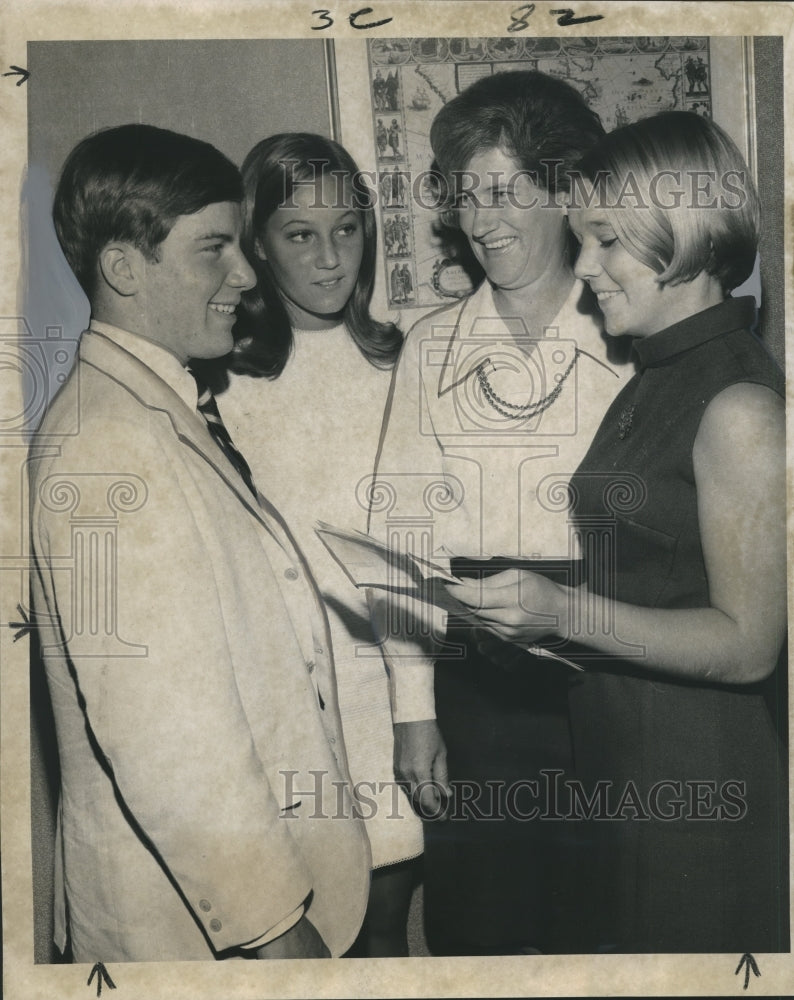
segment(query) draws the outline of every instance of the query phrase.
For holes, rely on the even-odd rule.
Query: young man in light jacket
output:
[[[54,220],[63,252],[90,300],[92,317],[72,372],[51,404],[30,449],[30,488],[35,604],[57,731],[61,770],[56,873],[56,943],[63,949],[69,935],[75,961],[103,962],[211,959],[256,952],[257,957],[317,957],[345,952],[356,936],[367,901],[370,850],[351,798],[326,621],[307,566],[280,517],[246,476],[235,449],[221,446],[197,404],[200,390],[187,367],[189,359],[219,357],[231,351],[236,304],[255,278],[239,246],[241,182],[235,165],[206,143],[147,125],[129,125],[97,133],[80,142],[66,162],[55,197]]]

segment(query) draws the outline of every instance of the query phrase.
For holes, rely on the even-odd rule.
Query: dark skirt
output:
[[[592,921],[587,931],[599,951],[646,953],[719,952],[773,952],[789,950],[788,905],[787,759],[767,705],[787,703],[780,691],[770,699],[768,688],[786,676],[783,668],[767,684],[749,688],[707,687],[630,675],[624,662],[621,673],[595,669],[572,682],[569,695],[576,772],[591,800],[600,781],[607,808],[584,824],[591,847],[588,876],[581,886],[582,913]]]
[[[425,908],[427,941],[435,954],[512,954],[526,951],[573,952],[585,950],[578,937],[576,913],[576,867],[580,854],[580,824],[568,824],[554,803],[555,789],[571,775],[572,757],[567,698],[569,668],[528,653],[508,670],[478,652],[475,631],[452,619],[448,626],[446,655],[436,662],[435,689],[438,724],[447,746],[447,761],[453,796],[446,818],[425,822]],[[467,565],[455,560],[452,567],[457,576],[489,575],[517,563],[498,560]],[[566,582],[573,582],[569,564],[553,563],[540,568]]]

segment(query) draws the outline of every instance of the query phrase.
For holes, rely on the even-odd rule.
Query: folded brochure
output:
[[[372,536],[356,530],[338,528],[318,520],[315,530],[320,539],[355,586],[388,589],[417,589],[419,582],[437,579],[452,583],[461,582],[444,567],[410,554],[396,551]]]

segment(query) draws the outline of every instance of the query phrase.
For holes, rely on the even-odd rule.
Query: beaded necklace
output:
[[[523,404],[515,404],[501,398],[492,387],[485,372],[485,366],[490,363],[495,372],[496,368],[489,357],[483,360],[474,370],[485,398],[496,411],[509,419],[523,419],[536,416],[548,409],[556,400],[559,396],[566,380],[575,366],[581,351],[577,348],[574,353],[574,357],[563,374],[559,378],[554,389],[540,400]]]

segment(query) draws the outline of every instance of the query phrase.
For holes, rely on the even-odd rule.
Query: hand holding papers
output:
[[[426,603],[435,605],[455,615],[457,619],[467,619],[474,628],[487,629],[489,623],[481,618],[472,606],[457,599],[443,584],[454,584],[453,592],[460,587],[462,591],[471,587],[471,582],[464,583],[439,564],[391,548],[373,537],[359,531],[337,528],[318,520],[315,532],[355,587],[382,590],[409,596]],[[552,659],[577,670],[583,669],[578,665],[535,643],[528,646],[522,643],[523,647],[538,656]]]
[[[560,633],[554,633],[572,591],[529,569],[508,569],[479,581],[469,580],[456,582],[450,594],[477,615],[480,626],[490,631],[504,641],[515,644],[539,657],[550,658],[577,670],[583,670],[580,666],[538,643],[550,637],[557,644],[561,643]]]

